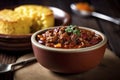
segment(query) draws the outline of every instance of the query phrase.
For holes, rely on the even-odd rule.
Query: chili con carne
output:
[[[92,31],[91,31],[84,29],[79,28],[81,27],[75,26],[69,25],[71,26],[65,26],[57,27],[53,29],[48,30],[43,33],[37,35],[37,41],[41,44],[45,45],[46,46],[57,48],[68,48],[66,49],[71,48],[78,48],[89,47],[94,45],[100,42],[101,40],[102,42],[102,37],[94,32]]]

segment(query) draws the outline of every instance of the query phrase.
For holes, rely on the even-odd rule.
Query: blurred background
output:
[[[79,2],[83,1],[81,2],[87,2],[93,5],[96,9],[98,11],[102,12],[106,14],[112,13],[113,14],[117,12],[112,11],[114,12],[109,12],[110,10],[108,10],[108,6],[111,11],[113,9],[115,9],[119,11],[120,13],[120,8],[118,7],[120,4],[120,0],[1,0],[0,5],[0,7],[1,9],[5,7],[12,6],[20,5],[25,4],[37,4],[49,6],[54,6],[62,9],[68,12],[72,11],[70,10],[70,6],[68,6],[72,3]],[[116,15],[115,17],[120,17],[120,16]],[[109,15],[112,16],[114,15]]]

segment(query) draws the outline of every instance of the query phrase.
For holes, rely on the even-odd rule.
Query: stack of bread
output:
[[[52,10],[47,7],[38,5],[22,5],[17,7],[13,10],[9,9],[5,9],[0,11],[0,34],[27,34],[32,33],[40,29],[43,29],[54,26],[54,16]]]

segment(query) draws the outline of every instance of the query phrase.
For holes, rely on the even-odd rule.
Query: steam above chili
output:
[[[46,46],[57,48],[80,48],[92,46],[99,43],[101,40],[102,42],[102,37],[94,32],[93,31],[89,31],[84,29],[79,28],[81,27],[71,25],[69,26],[65,26],[57,27],[53,29],[48,30],[42,33],[37,35],[37,41],[41,44],[45,45]]]

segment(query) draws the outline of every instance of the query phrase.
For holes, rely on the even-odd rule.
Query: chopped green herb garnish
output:
[[[80,35],[80,30],[76,28],[76,26],[71,25],[69,26],[64,30],[68,33],[72,33],[78,35]]]
[[[69,26],[64,30],[69,33],[73,32],[73,30],[75,26],[71,25]]]
[[[73,34],[80,35],[80,30],[79,29],[75,29],[74,31],[73,29]]]

